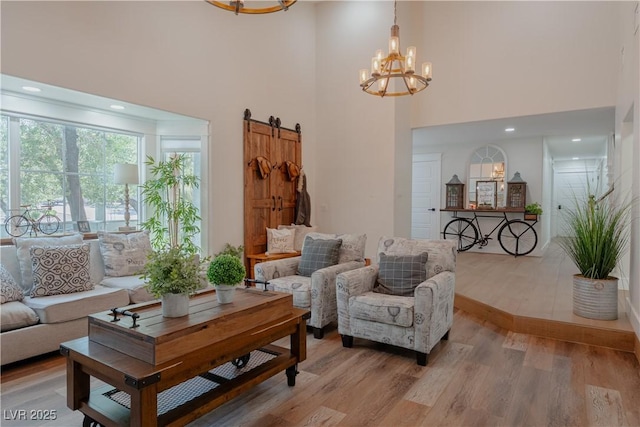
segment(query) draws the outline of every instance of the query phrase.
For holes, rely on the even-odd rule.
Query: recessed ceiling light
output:
[[[515,130],[515,128],[511,127],[507,127],[509,128],[505,128],[505,132],[514,132]]]
[[[125,108],[125,107],[121,105],[114,104],[109,107],[116,110],[124,110]]]
[[[573,157],[572,160],[578,160],[581,158],[577,157]]]
[[[22,89],[29,92],[41,92],[41,89],[36,87],[30,86],[23,86]]]
[[[581,138],[574,138],[573,137],[572,142],[580,142],[581,140]]]

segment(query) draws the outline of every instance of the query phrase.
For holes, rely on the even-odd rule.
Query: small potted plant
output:
[[[538,215],[541,215],[543,212],[541,205],[537,202],[533,203],[525,206],[525,210],[524,217],[525,220],[531,220],[535,221],[538,219]]]
[[[204,261],[200,261],[197,256],[185,254],[182,247],[174,247],[165,250],[154,252],[150,255],[149,260],[145,266],[142,277],[146,280],[146,289],[157,298],[162,300],[163,317],[180,317],[188,314],[189,304],[189,296],[203,286],[201,277]]]
[[[226,253],[213,258],[209,266],[207,272],[207,278],[214,286],[216,290],[216,295],[219,303],[223,304],[232,302],[236,286],[243,281],[246,275],[246,269],[239,257]]]

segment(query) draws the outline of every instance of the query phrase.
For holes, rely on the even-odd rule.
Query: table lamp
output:
[[[130,227],[129,224],[130,219],[129,202],[130,202],[129,195],[129,184],[139,184],[138,171],[138,164],[116,163],[114,169],[114,184],[125,184],[125,211],[124,215],[125,223],[125,227],[119,227],[119,231],[132,231],[136,229],[135,227]]]

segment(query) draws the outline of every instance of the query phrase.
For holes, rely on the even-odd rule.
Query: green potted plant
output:
[[[560,245],[579,269],[580,273],[573,276],[573,313],[582,317],[601,320],[615,320],[618,316],[618,278],[609,276],[626,250],[629,238],[631,203],[614,204],[606,198],[611,194],[611,190],[597,200],[594,194],[588,194],[584,201],[576,200],[575,207],[565,213],[568,226],[568,237],[564,237],[559,240]]]
[[[236,286],[243,281],[246,276],[246,269],[239,257],[231,254],[225,253],[214,258],[209,265],[207,272],[207,279],[215,286],[217,299],[222,304],[232,302]]]
[[[186,173],[185,155],[173,155],[166,161],[157,162],[151,157],[145,162],[150,168],[152,178],[142,185],[142,195],[144,203],[151,208],[152,213],[148,220],[141,224],[142,228],[150,231],[153,250],[144,268],[142,276],[147,282],[146,289],[152,294],[162,300],[162,309],[164,317],[178,317],[188,314],[189,302],[188,298],[202,285],[203,268],[208,259],[199,259],[199,248],[192,240],[200,230],[196,223],[200,220],[197,207],[187,196],[189,187],[198,188],[198,177]]]
[[[538,202],[537,202],[526,205],[525,208],[524,219],[527,220],[534,220],[534,221],[538,219],[537,217],[543,213],[543,210],[541,206]]]

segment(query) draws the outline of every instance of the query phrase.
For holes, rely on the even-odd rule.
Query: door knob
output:
[[[435,208],[431,208],[427,210],[435,212],[437,210]]]

